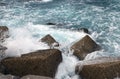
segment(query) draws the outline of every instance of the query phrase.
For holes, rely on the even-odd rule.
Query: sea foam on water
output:
[[[66,52],[62,52],[62,59],[63,59],[59,66],[56,74],[55,79],[78,79],[79,77],[79,76],[75,74],[75,67],[78,61],[78,59],[73,55],[71,55],[72,51],[67,52],[68,50],[68,49],[64,51]]]
[[[7,57],[11,56],[9,57],[16,56],[21,56],[21,54],[23,54],[38,50],[43,49],[48,49],[49,47],[45,44],[41,42],[38,42],[38,40],[32,37],[30,32],[25,28],[17,28],[13,29],[10,29],[10,39],[9,37],[6,41],[6,44],[5,44],[8,49],[6,51],[6,55]]]

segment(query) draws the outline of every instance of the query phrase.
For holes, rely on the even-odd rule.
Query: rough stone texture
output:
[[[7,37],[8,39],[9,34],[8,36],[8,27],[4,26],[0,26],[0,43],[4,42]]]
[[[0,73],[5,73],[5,67],[1,64],[1,60],[4,58],[5,53],[3,51],[2,53],[0,49]]]
[[[11,75],[5,75],[1,74],[0,77],[0,79],[20,79],[20,77],[18,77]]]
[[[77,56],[79,59],[83,60],[87,54],[91,53],[92,52],[100,49],[100,46],[95,43],[95,41],[94,41],[87,35],[80,40],[71,46],[71,49],[75,50],[74,51],[74,53],[73,54]]]
[[[62,60],[61,52],[59,50],[55,49],[49,49],[47,50],[39,50],[35,52],[30,52],[32,53],[22,55],[22,57],[8,58],[5,59],[0,62],[8,69],[8,70],[10,74],[20,76],[28,75],[29,74],[34,75],[38,75],[45,76],[54,77],[56,72],[56,70],[58,65]]]
[[[1,45],[0,46],[0,60],[2,60],[5,56],[5,51],[7,48]]]
[[[9,35],[8,30],[9,29],[5,26],[0,26],[0,61],[3,57],[4,59],[5,51],[7,48],[3,46],[2,45],[6,38],[8,38],[8,33]]]
[[[100,58],[99,59],[89,60],[88,61],[84,61],[83,66],[81,71],[81,67],[80,69],[81,65],[80,62],[76,67],[76,73],[80,75],[82,78],[83,79],[113,79],[118,76],[118,73],[120,76],[120,58],[102,58],[104,59]]]
[[[58,47],[59,45],[59,44],[52,36],[48,34],[49,35],[47,35],[41,39],[41,41],[46,43],[47,44],[51,47],[55,47],[53,46]]]
[[[8,27],[4,26],[0,26],[0,30],[4,31],[8,31]]]
[[[41,76],[32,75],[28,75],[21,78],[22,79],[53,79],[53,78]]]

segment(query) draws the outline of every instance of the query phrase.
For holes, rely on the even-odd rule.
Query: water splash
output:
[[[16,56],[21,56],[21,54],[29,53],[29,52],[42,49],[48,49],[49,48],[46,44],[39,42],[38,41],[38,40],[32,37],[30,32],[25,28],[16,28],[14,29],[10,29],[10,34],[11,32],[10,36],[11,37],[7,39],[5,45],[8,49],[6,51],[6,55],[7,57]]]
[[[63,58],[62,64],[61,62],[58,68],[58,70],[56,74],[55,79],[79,79],[79,76],[75,74],[75,68],[78,61],[78,59],[73,55],[72,54],[73,52],[72,51],[68,51],[69,49],[64,50],[67,52],[62,52],[62,60]]]

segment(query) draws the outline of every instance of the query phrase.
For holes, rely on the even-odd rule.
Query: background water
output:
[[[6,46],[9,47],[7,51],[8,52],[18,52],[18,54],[21,52],[27,52],[38,49],[44,49],[48,48],[47,46],[37,42],[39,39],[47,34],[51,34],[56,40],[62,44],[66,44],[66,45],[79,39],[83,36],[80,32],[71,30],[73,29],[77,30],[79,28],[84,27],[89,29],[91,33],[91,37],[102,47],[101,51],[94,52],[86,57],[86,59],[89,59],[101,56],[120,56],[120,5],[120,0],[42,0],[44,1],[38,0],[0,0],[0,25],[7,26],[9,27],[10,31],[11,38],[7,39]],[[49,23],[49,22],[59,24],[56,26],[50,26],[44,24]]]

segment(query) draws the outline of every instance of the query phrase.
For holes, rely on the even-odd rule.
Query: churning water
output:
[[[84,59],[89,59],[97,57],[106,56],[112,56],[117,57],[115,56],[120,56],[120,4],[120,0],[0,0],[0,25],[3,26],[8,26],[10,30],[10,34],[11,36],[10,38],[6,40],[5,44],[8,48],[7,52],[6,50],[6,55],[9,56],[20,56],[21,54],[40,49],[45,49],[49,48],[48,46],[42,43],[38,42],[38,40],[47,34],[51,34],[62,46],[60,47],[66,47],[64,46],[70,45],[70,43],[74,42],[84,36],[85,34],[82,33],[77,31],[76,30],[82,27],[88,28],[89,29],[91,33],[91,37],[102,47],[102,51],[97,51],[90,54]],[[78,60],[77,58],[71,55],[66,57],[65,56],[67,55],[63,55],[63,61],[58,68],[58,70],[62,68],[64,68],[61,70],[65,70],[65,73],[60,74],[62,75],[55,77],[58,78],[65,78],[69,79],[72,78],[76,79],[79,77],[74,74],[74,72],[74,66]],[[69,71],[70,70],[66,68],[66,64],[70,64],[69,61],[73,64],[69,67],[73,70]],[[44,25],[47,23],[55,23],[58,25]],[[65,76],[63,75],[67,75],[66,74],[71,76],[73,77]],[[59,73],[61,72],[56,72]]]

